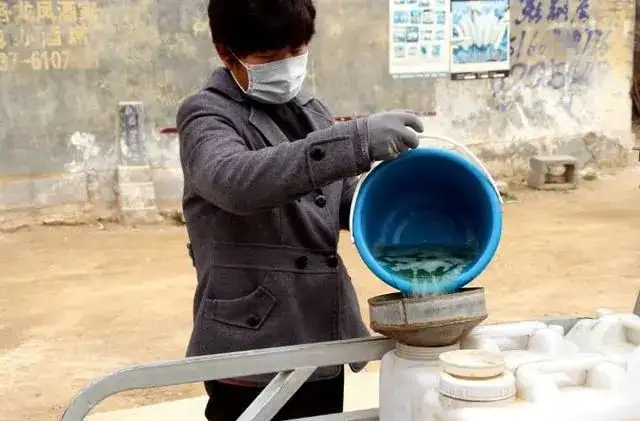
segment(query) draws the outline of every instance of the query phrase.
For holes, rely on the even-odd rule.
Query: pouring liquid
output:
[[[474,263],[478,255],[477,247],[466,245],[449,246],[429,245],[381,245],[376,247],[374,257],[389,272],[412,283],[413,296],[421,296],[436,295],[441,293],[445,284],[454,280],[458,277],[470,266]]]

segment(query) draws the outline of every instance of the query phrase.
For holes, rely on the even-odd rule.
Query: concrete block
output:
[[[530,171],[527,180],[527,184],[531,187],[540,190],[565,190],[577,188],[577,159],[571,156],[565,155],[555,155],[553,156],[535,156],[530,159]]]
[[[157,222],[159,218],[156,202],[155,190],[151,175],[151,168],[148,166],[119,166],[117,169],[118,191],[118,202],[121,219],[126,223],[146,223]]]
[[[118,168],[117,177],[118,183],[122,184],[137,183],[151,183],[153,180],[152,175],[152,171],[150,167],[145,165],[141,165],[139,166],[119,166]]]

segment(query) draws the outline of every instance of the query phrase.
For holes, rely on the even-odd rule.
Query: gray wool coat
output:
[[[335,125],[327,107],[309,94],[301,93],[294,100],[303,110],[314,130],[306,139],[290,142],[270,118],[248,102],[226,69],[222,68],[215,71],[203,89],[189,97],[180,106],[177,117],[184,182],[183,207],[198,280],[193,306],[194,324],[187,355],[194,356],[369,336],[369,332],[362,320],[354,288],[337,250],[340,229],[348,229],[349,211],[356,183],[355,176],[371,168],[366,140],[357,133],[366,133],[365,120]],[[326,367],[317,370],[310,380],[331,378],[339,374],[341,367]],[[241,379],[265,384],[272,378],[271,374]],[[364,364],[353,364],[353,371],[361,370]]]

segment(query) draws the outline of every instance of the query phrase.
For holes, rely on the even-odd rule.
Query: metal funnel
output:
[[[435,347],[448,346],[457,342],[465,336],[476,326],[487,318],[484,288],[462,288],[460,292],[436,296],[416,297],[406,297],[399,293],[388,294],[374,297],[368,300],[372,330],[407,345],[425,347]]]

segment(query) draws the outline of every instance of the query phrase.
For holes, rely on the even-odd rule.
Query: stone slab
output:
[[[527,184],[531,187],[540,190],[568,190],[577,188],[577,159],[569,155],[554,155],[550,156],[535,156],[530,159],[530,170],[527,179]],[[549,167],[554,166],[564,166],[565,170],[566,178],[565,182],[550,182],[546,179],[549,173]]]
[[[539,164],[553,165],[572,164],[577,164],[577,160],[575,157],[568,155],[549,155],[545,156],[541,155],[539,156],[535,156],[529,159],[532,165]]]

